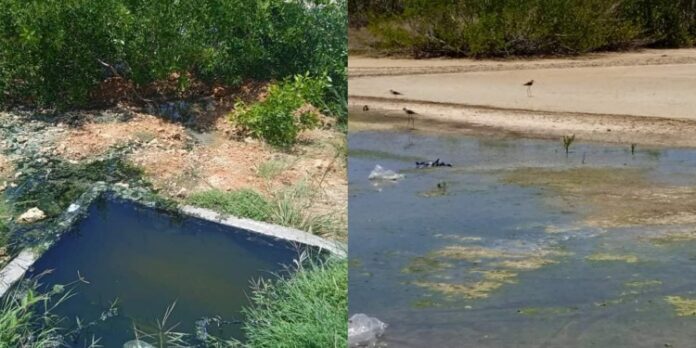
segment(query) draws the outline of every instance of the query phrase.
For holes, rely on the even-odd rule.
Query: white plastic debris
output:
[[[376,318],[368,316],[365,314],[359,313],[354,315],[349,319],[348,332],[348,339],[349,347],[373,347],[377,344],[377,339],[383,335],[388,325]]]
[[[154,348],[156,347],[146,342],[139,340],[132,340],[125,343],[124,342],[123,348]]]
[[[385,169],[379,165],[376,165],[372,172],[370,174],[368,178],[370,180],[388,180],[395,181],[404,178],[404,175],[397,173],[392,170]]]
[[[70,205],[67,210],[68,213],[72,213],[76,211],[80,208],[80,205],[74,203]]]

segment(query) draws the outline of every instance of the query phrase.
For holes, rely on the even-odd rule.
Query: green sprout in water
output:
[[[632,143],[631,146],[631,154],[634,155],[635,153],[636,144],[634,143]]]
[[[562,140],[566,155],[570,154],[569,153],[570,146],[571,146],[575,139],[575,135],[573,134],[569,136],[563,136]]]

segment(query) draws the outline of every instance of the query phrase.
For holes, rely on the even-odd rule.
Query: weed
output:
[[[193,194],[188,199],[188,203],[194,205],[239,217],[247,218],[276,224],[291,227],[319,235],[341,236],[342,232],[338,224],[331,215],[315,215],[308,211],[311,206],[315,193],[313,189],[303,181],[294,186],[273,192],[268,199],[252,189],[244,189],[228,192],[217,190],[211,190]]]
[[[217,190],[212,190],[193,194],[187,200],[191,204],[223,213],[239,217],[252,219],[260,221],[269,221],[271,217],[271,204],[260,194],[250,189],[243,189],[235,191],[227,192]]]
[[[315,193],[314,189],[305,182],[301,182],[293,186],[277,191],[272,194],[271,222],[281,225],[295,228],[315,234],[320,235],[340,235],[338,224],[330,215],[315,215],[308,211],[312,204]]]
[[[134,134],[135,138],[139,141],[143,143],[148,143],[153,140],[156,139],[156,135],[154,133],[147,131],[136,131]]]
[[[178,324],[167,324],[176,306],[176,302],[175,302],[167,308],[162,318],[157,320],[154,327],[146,328],[134,325],[134,334],[137,341],[147,342],[159,348],[179,348],[190,347],[185,340],[188,334],[176,331]]]
[[[251,296],[252,305],[243,310],[246,319],[243,329],[247,338],[246,347],[276,347],[280,348],[301,347],[345,347],[347,340],[347,294],[348,262],[344,259],[331,259],[323,261],[318,260],[299,262],[292,276],[288,278],[280,277],[273,281],[257,281]]]
[[[56,347],[62,344],[57,326],[60,318],[52,313],[52,310],[70,297],[72,293],[64,291],[64,286],[55,286],[50,292],[43,294],[37,290],[39,284],[34,281],[25,281],[3,296],[0,306],[0,347]]]
[[[633,155],[635,154],[636,144],[634,143],[632,143],[630,148],[631,150],[631,154]]]
[[[258,165],[256,169],[257,175],[265,180],[269,181],[272,180],[284,171],[289,165],[287,161],[283,160],[272,159]]]
[[[568,136],[563,136],[562,140],[566,155],[570,154],[569,153],[569,150],[571,146],[575,139],[575,134]]]

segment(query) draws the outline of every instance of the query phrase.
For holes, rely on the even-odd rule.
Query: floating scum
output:
[[[693,279],[682,276],[693,271],[694,201],[696,157],[692,149],[632,149],[629,145],[588,144],[577,138],[567,156],[559,140],[499,139],[392,132],[381,130],[355,132],[350,137],[351,213],[362,218],[351,220],[351,242],[355,260],[351,265],[351,312],[372,315],[390,324],[382,340],[389,343],[421,345],[496,347],[547,340],[552,345],[564,346],[598,344],[604,346],[634,346],[641,342],[678,345],[690,341],[689,318],[693,315]],[[376,163],[408,175],[396,185],[376,186],[367,178]],[[458,166],[441,170],[415,170],[412,163],[435,156],[449,159]],[[378,302],[380,296],[390,296],[392,305]],[[627,334],[637,329],[646,334],[638,338]],[[437,189],[440,182],[446,182],[446,193]],[[384,211],[399,211],[398,219],[389,214]]]

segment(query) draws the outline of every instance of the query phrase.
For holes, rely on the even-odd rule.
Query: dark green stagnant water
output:
[[[94,337],[101,338],[100,344],[105,347],[121,347],[123,343],[134,338],[133,324],[144,327],[151,327],[162,317],[167,307],[177,302],[168,325],[178,324],[176,331],[194,333],[197,319],[218,316],[229,323],[241,320],[240,310],[249,302],[250,281],[263,277],[269,278],[273,272],[281,272],[297,255],[297,250],[285,242],[192,217],[181,217],[114,198],[101,198],[91,206],[88,216],[79,222],[37,261],[29,276],[52,271],[39,279],[48,290],[55,284],[68,284],[78,279],[78,272],[89,284],[80,283],[73,287],[75,295],[57,308],[55,313],[66,318],[62,326],[68,330],[74,329],[75,317],[85,323],[94,322],[98,324],[83,331],[68,344],[81,348]],[[239,322],[220,326],[211,326],[208,332],[225,337],[242,338]],[[118,315],[102,321],[99,317],[118,299]]]
[[[349,283],[350,313],[364,313],[377,317],[390,325],[381,344],[391,347],[696,347],[696,317],[677,317],[672,306],[664,301],[665,296],[677,295],[694,298],[696,282],[696,243],[690,242],[658,247],[640,241],[638,237],[650,228],[644,227],[601,230],[578,225],[582,208],[571,210],[554,207],[538,187],[522,187],[501,180],[500,170],[528,167],[571,168],[581,166],[641,168],[653,181],[687,185],[696,185],[696,150],[639,148],[633,156],[628,146],[576,143],[567,158],[558,141],[378,132],[357,132],[349,135],[349,245],[351,264]],[[441,235],[475,239],[469,244],[504,250],[558,249],[572,253],[555,264],[519,274],[516,284],[507,284],[483,299],[452,298],[413,284],[419,280],[457,283],[469,277],[467,269],[483,266],[462,262],[450,268],[425,274],[402,272],[415,259],[456,242]],[[585,257],[598,250],[609,250],[639,255],[642,262],[588,262]],[[376,164],[405,174],[406,178],[396,183],[370,182],[367,177]],[[453,168],[415,170],[414,161],[439,158],[454,164]],[[637,295],[626,295],[626,282],[658,280],[662,285],[642,289]],[[442,181],[448,182],[448,196],[424,197],[420,195]],[[546,233],[545,228],[549,226],[573,227],[566,233]]]

